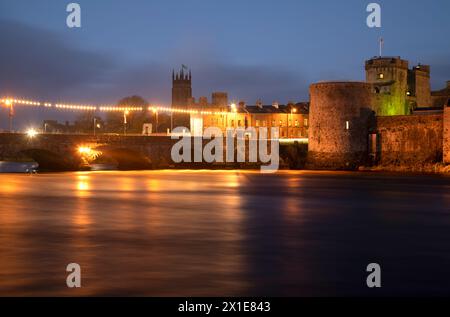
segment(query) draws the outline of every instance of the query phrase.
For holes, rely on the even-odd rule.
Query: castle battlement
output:
[[[408,61],[404,60],[403,60],[399,57],[374,57],[373,59],[367,60],[365,64],[366,70],[368,70],[371,68],[391,67],[395,67],[399,68],[408,69],[409,65]]]

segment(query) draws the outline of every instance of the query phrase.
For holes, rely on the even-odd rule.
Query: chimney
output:
[[[209,106],[208,105],[208,101],[207,97],[203,96],[202,95],[199,99],[199,105],[203,107]]]
[[[258,99],[256,102],[256,106],[261,109],[262,109],[263,105],[262,100]]]

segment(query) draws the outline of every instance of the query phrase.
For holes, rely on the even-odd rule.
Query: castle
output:
[[[435,109],[442,108],[444,104],[450,95],[450,80],[447,84],[447,87],[441,91],[431,92],[430,81],[430,66],[420,64],[409,70],[408,61],[404,60],[399,57],[376,57],[365,62],[366,78],[366,82],[372,84],[373,102],[373,108],[377,115],[381,116],[402,115],[412,114],[414,111],[433,108]]]
[[[397,165],[410,166],[440,163],[450,163],[450,85],[440,91],[430,92],[430,67],[426,65],[419,65],[409,70],[408,62],[398,57],[376,57],[365,62],[366,82],[328,82],[313,84],[310,88],[310,126],[309,133],[308,166],[312,168],[339,169],[354,169],[364,165]]]

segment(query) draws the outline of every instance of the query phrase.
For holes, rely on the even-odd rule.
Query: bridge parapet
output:
[[[61,163],[58,169],[78,169],[83,160],[80,149],[91,149],[113,155],[115,159],[120,159],[119,154],[125,157],[128,151],[129,157],[139,157],[147,162],[153,162],[156,164],[170,164],[170,148],[175,141],[166,136],[134,136],[112,135],[100,135],[50,134],[38,134],[32,137],[26,134],[12,133],[0,133],[0,160],[9,160],[22,159],[25,157],[31,158],[36,160],[35,154],[38,153],[41,160],[43,151],[54,158],[60,158]]]

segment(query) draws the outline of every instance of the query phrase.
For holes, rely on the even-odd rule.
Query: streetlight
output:
[[[297,113],[297,108],[293,107],[291,107],[291,124],[292,128],[294,125],[294,121],[293,114],[296,113]],[[289,139],[289,123],[288,121],[287,127],[288,131],[287,136]]]
[[[9,131],[12,132],[13,128],[13,120],[14,112],[13,105],[13,101],[9,99],[6,99],[4,102],[4,103],[8,108],[9,106]]]
[[[156,120],[155,133],[158,133],[158,112],[156,108],[153,108],[152,111],[155,115],[156,116]]]
[[[232,103],[230,106],[232,111],[234,114],[234,119],[233,128],[236,128],[237,112],[237,107],[235,103]]]
[[[130,113],[129,110],[125,110],[124,113],[124,122],[123,120],[124,126],[124,135],[126,135],[127,131],[127,117],[129,114]]]
[[[31,139],[35,137],[38,133],[35,129],[31,128],[27,130],[26,133],[28,137],[29,138]]]
[[[97,124],[97,119],[95,116],[93,120],[94,122],[94,136],[96,136],[96,128],[100,128],[101,126],[98,122]]]
[[[173,110],[172,108],[170,112],[171,124],[171,134],[173,130]]]

